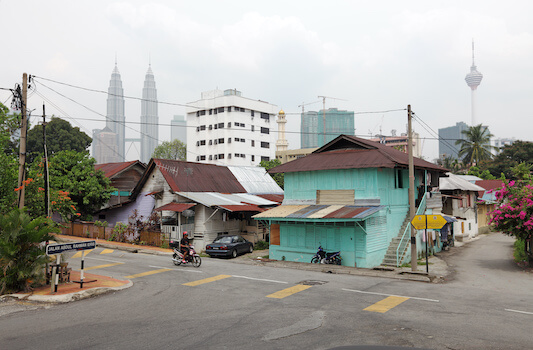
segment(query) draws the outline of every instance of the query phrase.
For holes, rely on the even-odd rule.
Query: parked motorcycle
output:
[[[341,263],[342,259],[340,255],[340,251],[328,253],[327,254],[320,245],[316,254],[315,254],[311,260],[311,263],[333,264],[340,265],[341,265]]]
[[[195,267],[199,267],[201,264],[201,258],[196,252],[194,248],[194,246],[190,245],[189,250],[189,252],[186,258],[185,257],[185,262],[183,262],[184,258],[184,254],[176,247],[173,248],[173,253],[172,260],[177,267],[183,263],[185,264],[190,263]]]

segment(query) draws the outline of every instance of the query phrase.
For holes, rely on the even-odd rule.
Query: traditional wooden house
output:
[[[478,227],[479,233],[488,233],[490,230],[489,221],[490,217],[490,213],[496,209],[497,201],[495,195],[496,191],[497,191],[503,187],[503,180],[479,180],[474,183],[485,190],[478,192],[477,209],[478,223]]]
[[[133,190],[141,178],[146,168],[145,164],[139,161],[131,161],[129,162],[97,164],[95,166],[95,170],[102,170],[105,176],[111,180],[111,186],[117,189],[111,195],[110,200],[104,205],[102,209],[105,209],[121,205],[129,201],[129,198]]]
[[[442,213],[456,218],[458,221],[453,223],[454,238],[459,241],[475,237],[478,233],[478,220],[477,203],[478,191],[484,191],[484,188],[466,180],[462,177],[451,173],[447,173],[446,177],[442,177],[439,181],[439,189],[443,199],[443,204]]]
[[[329,251],[340,251],[344,265],[370,268],[380,265],[389,257],[395,266],[410,257],[409,207],[408,189],[409,185],[408,155],[386,145],[351,136],[341,135],[309,155],[273,168],[269,173],[285,173],[285,193],[283,205],[253,216],[271,226],[270,257],[279,260],[309,262],[319,246]],[[446,169],[421,159],[414,158],[416,204],[419,214],[426,211],[426,194],[430,188],[438,186],[439,175],[444,174]]]
[[[189,232],[189,238],[193,238],[196,249],[200,251],[204,249],[206,244],[212,242],[218,235],[229,234],[240,234],[252,241],[265,240],[268,232],[261,224],[251,218],[255,214],[280,204],[275,200],[268,200],[269,196],[283,196],[283,191],[266,172],[263,167],[229,167],[210,164],[160,159],[151,159],[146,171],[134,190],[131,197],[139,214],[147,217],[154,211],[161,214],[163,231],[170,234],[171,238],[181,238],[183,231]]]

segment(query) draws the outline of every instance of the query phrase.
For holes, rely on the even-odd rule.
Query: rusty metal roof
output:
[[[137,164],[143,168],[144,169],[146,169],[146,165],[137,160],[136,161],[124,162],[115,163],[111,163],[95,164],[94,166],[96,170],[102,170],[107,178],[111,178],[116,175],[130,167]]]
[[[286,220],[311,219],[331,219],[357,221],[363,220],[385,208],[384,206],[368,206],[362,207],[358,206],[328,205],[282,205],[253,216],[254,219],[282,219]]]
[[[269,173],[277,173],[340,169],[375,168],[394,168],[398,167],[405,168],[409,166],[409,159],[408,154],[397,150],[389,146],[375,142],[347,135],[340,135],[340,136],[305,157],[294,160],[269,170]],[[414,162],[415,168],[431,170],[446,173],[448,170],[437,165],[415,157]]]
[[[220,207],[229,211],[234,212],[246,211],[249,212],[262,212],[266,210],[266,209],[259,207],[256,205],[220,205]]]
[[[210,164],[161,159],[153,159],[153,163],[159,168],[169,185],[174,192],[210,192],[233,193],[246,193],[245,189],[227,167]]]
[[[282,194],[256,194],[256,196],[258,196],[273,202],[282,203],[284,198],[284,195]]]
[[[183,212],[183,211],[192,207],[196,205],[196,203],[180,203],[173,202],[166,204],[155,209],[153,210],[158,211],[166,211]]]

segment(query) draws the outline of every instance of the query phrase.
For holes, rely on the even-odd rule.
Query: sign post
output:
[[[84,280],[84,256],[85,250],[94,249],[96,248],[96,241],[85,241],[83,242],[70,243],[60,244],[51,244],[46,247],[46,253],[48,256],[52,255],[56,255],[56,263],[53,270],[52,279],[54,281],[54,285],[52,285],[52,293],[57,292],[57,289],[59,278],[58,270],[60,265],[60,255],[62,252],[75,250],[78,251],[82,251],[81,270],[80,277],[81,275],[80,281],[72,281],[80,284],[80,288],[84,287],[83,286]],[[87,281],[90,282],[95,282],[93,281]]]
[[[441,215],[416,215],[411,222],[411,223],[415,229],[420,230],[424,229],[425,238],[426,242],[426,272],[429,273],[428,262],[428,236],[427,229],[441,229],[447,222],[445,218]]]

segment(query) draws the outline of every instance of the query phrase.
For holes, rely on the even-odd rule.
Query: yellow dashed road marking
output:
[[[73,255],[72,258],[81,258],[83,251],[79,251]],[[95,249],[91,249],[89,250],[85,250],[85,255],[83,256],[86,256]]]
[[[112,253],[115,251],[111,249],[105,249],[99,254],[107,254]]]
[[[84,271],[96,269],[110,267],[123,264],[124,263],[112,263],[110,264],[101,265],[85,268],[84,267]]]
[[[150,275],[164,272],[168,271],[172,271],[172,269],[160,269],[158,270],[154,270],[142,273],[132,275],[128,276],[125,276],[125,278],[133,279],[134,278],[142,277]]]
[[[297,285],[274,293],[273,294],[267,295],[267,297],[281,299],[310,288],[312,286],[304,285]]]
[[[191,282],[185,283],[182,285],[191,286],[195,286],[203,284],[212,282],[223,279],[228,278],[233,276],[230,275],[218,275],[216,276],[204,279]]]
[[[384,313],[395,307],[400,304],[409,299],[409,298],[406,297],[390,296],[364,309],[366,311]]]

